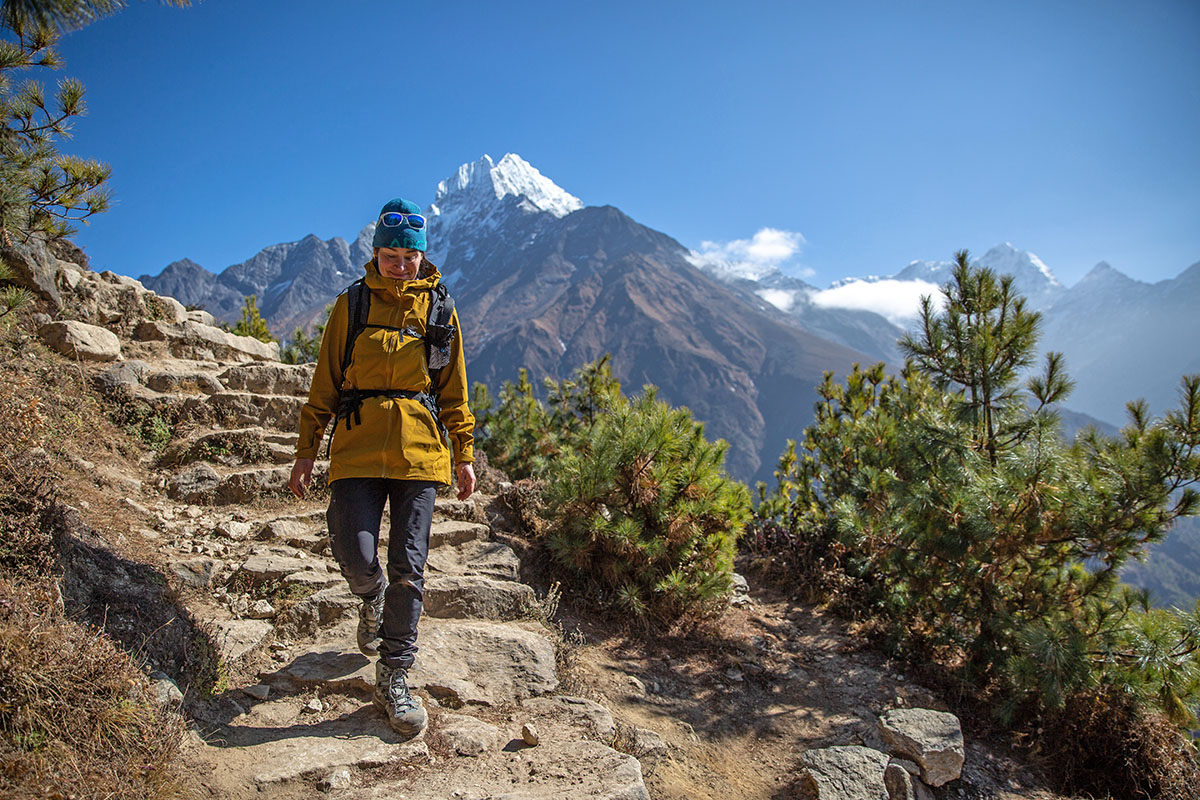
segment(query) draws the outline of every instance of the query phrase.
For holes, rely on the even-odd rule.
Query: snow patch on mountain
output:
[[[582,201],[564,190],[515,153],[508,153],[496,164],[487,153],[476,162],[461,165],[454,175],[439,183],[434,201],[430,208],[430,216],[448,218],[479,210],[482,205],[491,205],[507,196],[519,197],[522,209],[530,213],[544,212],[560,218],[583,207]]]
[[[510,214],[527,215],[547,215],[554,218],[561,218],[583,207],[582,201],[564,190],[515,153],[508,153],[497,163],[487,154],[477,161],[461,165],[453,175],[439,183],[434,201],[429,208],[429,259],[439,265],[452,245],[460,248],[454,255],[460,259],[471,259],[474,252],[465,252],[471,241],[505,228]]]

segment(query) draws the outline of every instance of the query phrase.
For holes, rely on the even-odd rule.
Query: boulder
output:
[[[328,627],[349,617],[356,617],[357,610],[361,604],[361,600],[352,594],[348,586],[343,581],[341,584],[320,590],[302,600],[282,613],[277,623],[281,629],[285,627],[302,635],[312,635],[322,628]]]
[[[869,748],[854,745],[850,746],[839,746],[807,751],[801,755],[800,761],[803,768],[801,779],[805,789],[814,800],[890,800],[884,777],[889,760],[888,755]]]
[[[212,502],[218,489],[222,482],[220,474],[210,465],[206,463],[199,463],[171,477],[168,482],[167,493],[173,499],[187,503],[200,504],[207,504]]]
[[[142,384],[149,370],[149,366],[146,362],[139,360],[128,360],[117,363],[95,377],[94,382],[97,388],[106,392],[122,390],[131,391]]]
[[[502,735],[500,728],[468,715],[458,714],[446,714],[442,719],[441,733],[453,750],[460,756],[475,756],[497,749]]]
[[[217,573],[223,565],[220,561],[210,558],[197,558],[185,560],[175,561],[168,564],[168,569],[186,585],[196,588],[203,589],[211,586]]]
[[[74,320],[52,322],[39,328],[39,334],[43,341],[52,349],[67,357],[100,362],[117,360],[121,354],[120,341],[114,333],[103,328]]]
[[[57,279],[58,275],[57,261],[48,250],[44,241],[35,237],[28,242],[12,241],[11,245],[6,245],[0,242],[0,257],[11,269],[14,275],[14,282],[31,290],[43,299],[48,301],[56,308],[62,308],[62,299],[59,291]]]
[[[897,708],[883,713],[879,722],[880,732],[891,755],[916,762],[920,767],[922,781],[931,786],[941,786],[961,776],[965,755],[964,742],[960,723],[957,717],[947,712],[917,708]]]
[[[512,581],[497,580],[480,576],[447,576],[439,575],[426,578],[424,597],[424,613],[433,617],[499,619],[517,619],[525,615],[535,602],[535,596],[532,588],[525,584]]]
[[[272,630],[271,623],[259,620],[226,620],[213,622],[216,632],[214,642],[222,659],[228,662],[240,658],[263,641]]]
[[[933,796],[931,791],[920,779],[916,777],[903,765],[893,760],[886,768],[884,778],[890,800],[932,800]],[[913,767],[920,770],[914,762]]]
[[[154,671],[149,676],[151,691],[157,703],[161,705],[171,705],[182,702],[184,698],[182,693],[175,681],[166,674],[160,671]]]
[[[251,532],[251,528],[250,524],[242,521],[234,520],[228,520],[220,523],[215,527],[213,532],[216,536],[236,541],[240,541],[248,538]]]
[[[255,468],[232,473],[225,476],[213,496],[213,501],[219,504],[246,504],[266,494],[279,494],[286,491],[291,469],[284,467],[270,467],[268,468]]]
[[[550,692],[557,688],[554,647],[546,637],[511,624],[429,619],[422,622],[418,653],[413,670],[409,673],[410,681],[451,706],[469,704],[496,705]]]
[[[285,364],[256,363],[231,366],[221,374],[220,379],[229,389],[263,395],[307,395],[315,368],[315,364],[289,365]]]

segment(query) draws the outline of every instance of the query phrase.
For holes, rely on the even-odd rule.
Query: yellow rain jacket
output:
[[[461,331],[454,337],[449,364],[439,371],[437,387],[431,385],[424,340],[403,331],[408,328],[424,334],[428,320],[431,289],[441,278],[434,264],[423,260],[417,279],[406,282],[383,278],[374,260],[366,265],[366,283],[371,291],[368,323],[356,340],[350,364],[343,376],[342,365],[348,331],[348,300],[345,292],[337,298],[327,323],[307,403],[301,408],[296,458],[316,458],[326,424],[336,415],[341,389],[429,392],[437,388],[441,421],[448,432],[455,463],[472,463],[474,418],[469,409]],[[451,483],[451,455],[430,412],[417,399],[377,397],[363,399],[360,420],[347,429],[346,420],[338,420],[333,435],[329,481],[357,477],[387,478]],[[451,324],[459,325],[456,309]]]

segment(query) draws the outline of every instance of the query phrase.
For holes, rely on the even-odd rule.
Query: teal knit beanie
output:
[[[406,248],[424,252],[427,248],[425,227],[415,228],[407,224],[394,227],[386,227],[377,219],[373,240],[373,248]],[[388,212],[397,212],[405,214],[420,214],[421,210],[418,205],[400,198],[394,198],[386,203],[380,211],[379,217]]]

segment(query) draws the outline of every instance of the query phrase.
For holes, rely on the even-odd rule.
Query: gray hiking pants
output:
[[[437,482],[378,478],[345,478],[331,483],[331,501],[326,515],[332,552],[353,593],[365,599],[377,596],[385,581],[378,555],[381,521],[385,502],[390,503],[390,523],[387,560],[387,584],[381,629],[380,660],[392,668],[410,669],[417,653],[417,629],[422,607],[424,579]]]

